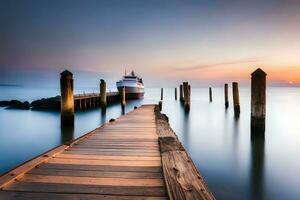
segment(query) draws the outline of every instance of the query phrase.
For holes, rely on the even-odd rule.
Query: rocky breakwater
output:
[[[15,109],[30,110],[28,109],[37,110],[60,110],[60,96],[55,96],[57,97],[44,98],[37,100],[34,101],[30,103],[27,101],[23,102],[18,100],[4,101],[0,101],[0,107],[6,107],[6,109]]]
[[[0,101],[0,106],[2,107],[6,107],[8,109],[19,109],[26,110],[30,109],[30,103],[27,101],[23,102],[16,100],[12,100],[10,101]]]

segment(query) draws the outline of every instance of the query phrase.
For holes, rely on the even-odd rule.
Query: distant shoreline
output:
[[[0,84],[0,88],[1,86],[4,87],[23,87],[23,85],[15,84]]]

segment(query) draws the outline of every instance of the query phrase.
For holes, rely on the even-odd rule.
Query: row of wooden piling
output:
[[[254,133],[261,133],[265,131],[265,126],[266,104],[266,77],[267,75],[262,69],[258,68],[258,69],[254,71],[251,75],[251,132]],[[232,85],[233,95],[233,99],[234,113],[235,117],[239,117],[240,113],[240,107],[239,90],[238,83],[233,81]],[[228,84],[224,85],[225,106],[226,110],[229,106],[228,95]],[[211,102],[212,100],[212,90],[213,89],[209,88],[209,96]]]
[[[179,88],[180,100],[183,103],[185,111],[189,111],[190,109],[190,102],[191,90],[191,86],[187,83],[189,82],[183,82],[183,84],[181,84]],[[159,103],[158,103],[160,110],[162,109],[163,93],[163,88],[161,88],[161,97]],[[175,100],[177,100],[177,89],[176,87],[174,91],[175,93]]]
[[[252,132],[265,132],[265,125],[266,103],[266,78],[267,74],[261,69],[259,68],[251,74],[251,128]],[[191,87],[187,82],[183,82],[179,87],[180,100],[183,104],[186,112],[190,110],[190,105]],[[233,103],[234,115],[236,118],[240,116],[240,104],[239,89],[238,82],[233,82],[232,87]],[[225,108],[227,109],[229,106],[228,83],[224,84],[224,88]],[[213,101],[212,94],[212,89],[213,88],[209,87],[209,101],[211,102]],[[163,93],[163,88],[161,88],[161,100],[159,103],[160,108],[162,107]],[[177,100],[177,86],[174,91],[175,93],[175,100]]]

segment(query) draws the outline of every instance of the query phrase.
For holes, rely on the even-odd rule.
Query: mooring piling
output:
[[[106,95],[106,83],[102,78],[100,81],[100,105],[103,109],[104,108],[107,106]]]
[[[163,88],[161,88],[161,100],[163,100]]]
[[[162,101],[159,101],[158,106],[159,104],[159,110],[162,111]]]
[[[121,88],[121,104],[122,108],[125,108],[126,104],[126,98],[125,87]]]
[[[183,86],[184,100],[184,105],[185,111],[189,111],[190,109],[190,85],[188,85],[188,82],[183,82]]]
[[[228,85],[227,82],[224,86],[224,90],[225,104],[225,105],[226,110],[229,106],[228,93]]]
[[[177,102],[177,89],[176,87],[174,93],[175,91],[175,99]]]
[[[267,74],[261,69],[259,68],[251,74],[251,132],[254,133],[264,133],[265,131],[265,123],[266,103],[266,78]]]
[[[74,104],[73,85],[73,74],[67,70],[66,70],[59,75],[61,75],[60,79],[61,99],[61,121],[62,125],[66,125],[67,124],[71,125],[74,124]]]
[[[183,86],[181,83],[179,89],[180,96],[180,100],[182,103],[184,99],[183,94]]]
[[[212,101],[212,89],[213,88],[209,87],[209,99],[211,103]]]
[[[240,113],[240,106],[239,95],[239,91],[238,84],[237,82],[233,82],[232,84],[233,90],[233,99],[234,109],[234,113],[235,117],[239,117]]]

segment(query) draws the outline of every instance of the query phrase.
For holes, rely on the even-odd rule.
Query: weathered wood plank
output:
[[[71,169],[73,170],[63,169],[50,169],[36,168],[27,173],[29,174],[42,175],[55,176],[69,176],[88,177],[92,177],[113,178],[131,178],[129,179],[142,178],[149,179],[149,177],[152,179],[161,179],[163,175],[159,172],[130,172],[110,171],[93,171],[81,170],[77,170]]]
[[[154,160],[161,161],[161,157],[160,156],[156,157],[145,157],[127,156],[109,156],[91,155],[73,154],[66,154],[62,153],[55,156],[57,158],[65,158],[82,159],[91,159],[98,160],[96,159],[103,160],[129,160],[127,161],[134,160],[139,161],[150,160]]]
[[[115,178],[105,178],[85,177],[63,176],[48,176],[42,175],[26,174],[22,179],[23,182],[27,182],[48,183],[53,183],[72,184],[93,185],[98,185],[98,186],[102,185],[119,186],[139,186],[158,187],[163,187],[164,183],[162,179],[143,179]]]
[[[166,196],[166,192],[164,187],[157,187],[135,186],[104,186],[92,185],[70,184],[48,183],[24,182],[18,182],[6,188],[6,191],[10,191],[37,192],[68,193],[77,194],[91,194],[114,195],[123,195],[146,196],[151,196],[162,197]]]
[[[129,166],[120,166],[100,165],[78,165],[64,164],[60,164],[44,163],[44,164],[37,166],[40,168],[57,169],[61,169],[80,170],[85,170],[104,171],[113,171],[126,172],[124,171],[131,172],[162,172],[162,168],[160,167],[139,167],[133,166],[135,167]]]
[[[169,125],[167,116],[161,114],[158,107],[156,107],[155,110],[157,130],[162,157],[163,174],[165,181],[168,193],[169,198],[172,200],[184,200],[188,199],[199,200],[213,200],[215,199],[213,195],[209,190],[200,174],[191,159],[186,152],[184,148],[179,141],[176,135],[173,131]]]
[[[67,194],[47,193],[26,192],[10,192],[6,191],[0,193],[0,199],[3,200],[39,200],[43,199],[56,200],[63,200],[61,199],[68,200],[165,200],[168,198],[164,197],[159,197],[139,196],[126,196],[106,195],[101,195],[93,194],[95,195],[87,194]]]
[[[152,160],[148,161],[138,161],[114,160],[103,160],[83,159],[85,160],[77,159],[72,159],[58,158],[54,158],[50,160],[49,159],[48,163],[59,164],[78,164],[98,165],[102,165],[121,166],[161,166],[161,162],[159,161]]]
[[[157,146],[144,146],[144,147],[140,145],[126,145],[128,146],[124,145],[96,145],[90,144],[91,145],[84,144],[86,145],[82,144],[81,144],[75,147],[79,148],[83,148],[92,149],[90,148],[95,149],[95,148],[98,149],[116,149],[114,150],[121,149],[119,150],[125,149],[142,150],[146,148],[152,150],[157,150],[160,148]]]
[[[158,148],[154,149],[149,149],[146,147],[143,149],[123,149],[107,148],[103,148],[89,147],[83,148],[85,147],[76,146],[78,147],[73,147],[72,150],[81,151],[94,151],[111,152],[137,152],[154,153],[159,153],[159,152]]]
[[[170,199],[182,199],[209,200],[214,199],[212,195],[209,191],[206,185],[202,180],[202,178],[188,156],[185,151],[169,151],[162,154],[163,171],[167,188],[168,188],[169,194]]]
[[[68,154],[75,154],[92,155],[101,155],[118,156],[139,156],[143,157],[148,156],[150,157],[151,156],[155,157],[160,156],[160,153],[155,153],[137,152],[111,152],[93,151],[82,151],[70,150],[63,153]]]

